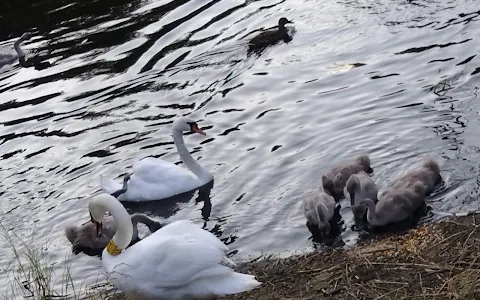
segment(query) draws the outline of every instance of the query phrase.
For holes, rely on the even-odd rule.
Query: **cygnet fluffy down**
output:
[[[90,222],[77,226],[68,226],[65,230],[65,234],[68,240],[72,243],[74,250],[77,248],[79,249],[93,251],[102,251],[115,234],[117,230],[116,224],[112,216],[106,216],[102,225],[102,232],[100,236],[97,235],[97,229],[95,224]],[[146,225],[151,233],[155,232],[162,227],[162,224],[154,220],[143,214],[132,214],[131,218],[133,226],[132,244],[138,241],[138,223],[142,223]]]
[[[345,197],[349,200],[354,217],[357,224],[362,223],[366,212],[366,207],[359,204],[365,199],[368,198],[372,200],[377,204],[378,198],[377,200],[378,189],[376,185],[370,176],[364,171],[360,171],[359,173],[351,175],[346,184],[344,191]]]
[[[361,205],[365,206],[367,210],[367,220],[370,225],[375,226],[383,226],[407,220],[414,215],[417,210],[424,204],[425,198],[425,186],[419,181],[408,187],[404,187],[388,190],[381,196],[376,204],[371,199],[367,198],[362,201]]]
[[[349,163],[345,163],[341,165],[335,167],[328,171],[327,174],[322,176],[322,184],[324,191],[328,193],[334,197],[336,201],[340,200],[344,196],[343,192],[347,181],[351,175],[355,174],[361,171],[368,173],[374,172],[370,165],[370,158],[366,155],[362,155],[357,157],[354,162]]]
[[[418,182],[420,182],[424,185],[425,189],[425,194],[427,195],[433,191],[435,187],[441,180],[440,170],[439,166],[437,162],[431,158],[426,158],[423,163],[421,167],[409,171],[395,182],[392,188],[411,187]]]
[[[333,219],[336,203],[333,197],[323,191],[309,192],[303,200],[303,211],[306,218],[309,223],[313,225],[317,225],[322,238],[328,237],[331,229],[330,221]]]
[[[413,217],[416,211],[425,204],[426,195],[432,192],[441,179],[439,164],[430,158],[424,160],[423,165],[419,168],[409,171],[401,177],[379,197],[378,203],[375,204],[373,200],[367,198],[362,201],[362,206],[367,207],[367,220],[370,225],[377,226],[383,226],[388,224],[397,223]]]

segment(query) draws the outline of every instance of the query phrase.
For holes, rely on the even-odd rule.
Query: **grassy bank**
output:
[[[329,250],[325,252],[316,252],[284,259],[265,259],[241,265],[238,270],[256,275],[263,285],[253,291],[233,296],[218,298],[223,300],[234,299],[242,300],[251,299],[263,300],[270,299],[294,300],[321,299],[461,299],[480,299],[480,232],[477,224],[480,224],[480,214],[466,217],[455,217],[414,229],[403,235],[372,235],[370,239],[354,249],[348,250]],[[51,280],[45,280],[37,284],[48,283],[46,287],[35,287],[40,291],[48,290],[48,293],[32,299],[91,299],[139,300],[140,298],[118,294],[113,295],[112,291],[103,287],[73,295],[71,286],[69,296],[52,291],[50,285]],[[22,283],[21,276],[15,281]],[[24,265],[24,270],[32,268]],[[36,267],[43,271],[45,267]],[[39,266],[43,263],[33,263]]]
[[[105,300],[111,298],[114,293],[113,289],[106,283],[101,283],[94,286],[89,286],[79,287],[74,285],[70,265],[71,254],[68,252],[65,258],[64,268],[59,272],[55,272],[54,263],[46,249],[49,249],[49,238],[42,237],[36,238],[33,231],[28,238],[18,236],[13,230],[9,230],[0,223],[0,233],[1,237],[7,244],[11,253],[11,259],[2,265],[1,269],[4,276],[3,281],[3,290],[0,294],[0,299],[10,300],[15,299],[52,300],[78,300],[82,299],[91,300]]]

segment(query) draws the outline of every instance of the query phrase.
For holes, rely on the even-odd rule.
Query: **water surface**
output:
[[[374,170],[373,178],[382,188],[430,154],[441,162],[444,183],[427,202],[436,213],[479,210],[477,178],[480,164],[478,101],[480,62],[478,56],[480,11],[473,0],[409,1],[302,1],[288,0],[226,1],[38,1],[30,7],[13,2],[9,14],[0,12],[0,45],[2,53],[9,50],[15,39],[28,29],[36,34],[24,45],[37,60],[50,62],[51,66],[45,69],[21,68],[17,62],[0,69],[0,170],[1,220],[4,225],[26,239],[34,230],[37,243],[43,243],[60,276],[70,245],[62,233],[65,225],[82,223],[89,219],[86,198],[98,191],[100,175],[116,178],[129,171],[136,160],[150,155],[180,164],[170,132],[173,120],[179,115],[189,115],[198,121],[208,136],[188,135],[184,138],[194,157],[215,174],[214,186],[156,204],[129,206],[130,211],[141,211],[159,219],[177,220],[187,218],[213,232],[237,252],[234,259],[241,260],[267,253],[286,255],[291,252],[311,250],[314,246],[300,210],[302,192],[319,186],[320,176],[336,163],[351,159],[359,153],[370,153]],[[293,20],[293,40],[287,44],[282,42],[258,55],[247,55],[245,41],[259,30],[274,26],[282,15]],[[102,265],[98,258],[80,254],[70,258],[75,282],[80,285],[97,280]],[[344,232],[341,237],[346,246],[354,245],[358,235],[351,231],[352,216],[343,203]],[[10,251],[2,239],[0,247],[4,266],[11,260]]]

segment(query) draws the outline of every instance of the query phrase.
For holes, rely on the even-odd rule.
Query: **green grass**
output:
[[[50,242],[40,243],[36,243],[35,235],[32,233],[29,239],[22,238],[12,231],[7,229],[4,225],[0,223],[0,232],[11,250],[12,258],[6,265],[2,266],[2,271],[7,277],[7,281],[5,284],[6,290],[0,294],[0,299],[10,300],[18,298],[41,300],[104,300],[112,298],[114,294],[114,290],[111,285],[107,283],[103,283],[87,286],[76,287],[72,277],[70,260],[71,256],[70,252],[66,254],[64,267],[60,274],[56,274],[51,258],[47,251]],[[50,240],[44,237],[38,240]]]

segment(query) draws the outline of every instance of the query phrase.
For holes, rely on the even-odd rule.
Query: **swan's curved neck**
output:
[[[14,48],[17,53],[19,57],[24,57],[25,55],[24,51],[21,49],[20,44],[24,41],[23,37],[19,38],[14,44]]]
[[[142,223],[146,225],[152,233],[159,227],[160,227],[160,224],[145,215],[141,214],[134,214],[130,216],[132,217],[131,218],[133,226],[136,227],[138,223]]]
[[[176,146],[181,159],[186,166],[201,180],[211,180],[213,177],[210,172],[199,164],[192,156],[188,150],[185,144],[183,137],[183,133],[179,130],[173,129],[172,131],[174,142]]]
[[[317,217],[319,222],[327,222],[328,220],[326,211],[328,211],[323,203],[318,203],[316,206],[315,210],[316,214]]]
[[[126,249],[130,243],[132,239],[133,231],[133,227],[132,222],[130,216],[126,210],[120,202],[113,197],[109,198],[103,198],[95,204],[100,206],[106,211],[110,212],[117,226],[117,232],[113,237],[111,241],[117,247],[121,250]],[[117,255],[118,253],[112,253],[108,248],[112,246],[110,242],[107,247],[107,251],[112,255]]]
[[[383,222],[380,221],[377,216],[375,208],[376,206],[372,199],[365,199],[363,203],[366,205],[367,209],[367,219],[368,223],[372,225],[377,226],[383,225]]]

